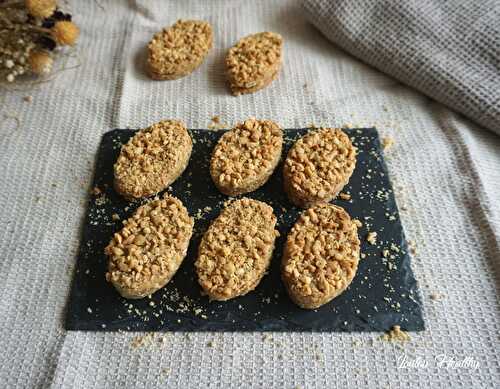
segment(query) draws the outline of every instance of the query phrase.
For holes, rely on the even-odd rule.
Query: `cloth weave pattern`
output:
[[[460,0],[449,1],[435,0],[304,0],[303,4],[310,21],[330,39],[345,50],[367,63],[409,85],[463,114],[500,135],[500,22],[500,2],[493,0],[478,1]]]

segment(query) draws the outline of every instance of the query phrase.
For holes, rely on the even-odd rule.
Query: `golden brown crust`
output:
[[[356,273],[359,261],[360,251],[360,243],[357,233],[357,227],[348,214],[343,208],[326,203],[322,203],[303,212],[300,216],[288,235],[284,250],[282,261],[282,278],[292,301],[301,307],[307,309],[315,309],[327,303],[340,294],[349,286]]]
[[[252,199],[244,198],[231,202],[212,223],[204,235],[200,244],[198,256],[195,265],[199,283],[210,299],[222,301],[246,294],[256,287],[265,273],[271,261],[275,239],[278,233],[274,229],[277,221],[272,209],[268,204]]]
[[[201,65],[212,46],[213,38],[212,28],[209,23],[204,21],[192,20],[178,20],[175,24],[155,34],[148,45],[148,59],[147,66],[150,77],[156,80],[171,80],[180,78],[189,74]]]
[[[341,129],[324,128],[310,132],[295,143],[289,151],[283,167],[284,188],[291,202],[304,209],[322,202],[328,202],[337,196],[337,195],[348,182],[354,170],[356,162],[356,150],[349,138]]]
[[[193,229],[194,221],[190,216],[180,200],[170,195],[166,195],[161,199],[153,200],[138,208],[135,214],[130,218],[124,221],[124,228],[116,234],[105,249],[105,253],[109,256],[108,271],[105,278],[114,285],[114,286],[123,297],[133,299],[142,298],[153,293],[167,284],[174,275],[185,257]]]
[[[231,130],[225,133],[219,140],[213,151],[210,167],[210,174],[217,188],[224,194],[233,196],[254,191],[265,183],[272,174],[279,162],[281,156],[283,140],[283,133],[280,127],[274,122],[267,120],[248,119],[244,123],[239,123]]]
[[[140,198],[154,195],[167,187],[179,177],[188,165],[192,149],[192,140],[186,128],[182,122],[175,120],[164,120],[138,132],[123,146],[117,161],[114,166],[114,186],[116,191],[128,199]]]
[[[243,38],[234,45],[229,51],[226,57],[226,71],[232,93],[235,95],[254,92],[267,86],[276,78],[281,68],[283,39],[279,34],[268,32],[261,32]]]

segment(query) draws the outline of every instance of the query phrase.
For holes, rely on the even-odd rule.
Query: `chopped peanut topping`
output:
[[[270,206],[262,202],[252,199],[245,198],[234,201],[225,208],[210,226],[204,235],[199,248],[199,254],[195,264],[199,283],[211,299],[225,300],[246,294],[255,288],[269,266],[277,233],[274,229],[277,220]]]
[[[323,128],[309,133],[297,141],[290,150],[285,161],[283,173],[284,174],[285,188],[292,202],[302,207],[307,207],[322,202],[328,202],[338,194],[347,183],[354,170],[356,162],[356,150],[349,138],[341,129]]]
[[[174,79],[190,73],[201,64],[203,60],[212,46],[213,34],[210,24],[204,21],[190,20],[178,20],[174,25],[155,34],[148,46],[148,66],[151,77],[157,79]]]
[[[164,120],[138,132],[122,148],[116,164],[114,165],[115,185],[116,190],[127,198],[138,198],[153,195],[164,189],[177,179],[187,165],[191,154],[192,146],[192,140],[183,123],[175,120]]]
[[[120,293],[126,298],[140,298],[152,293],[165,285],[176,272],[186,254],[187,249],[192,233],[194,222],[180,200],[167,194],[161,199],[153,200],[138,208],[134,215],[123,222],[124,228],[116,234],[105,249],[105,253],[109,256],[108,272],[106,274],[106,279],[114,284]]]
[[[211,161],[210,170],[213,181],[222,192],[229,195],[235,195],[250,192],[264,184],[272,174],[278,163],[281,155],[283,139],[283,132],[276,123],[266,120],[259,121],[255,119],[249,119],[242,123],[237,124],[235,128],[227,132],[221,137],[214,150]]]
[[[356,274],[360,253],[360,242],[357,235],[357,227],[343,208],[330,204],[322,203],[303,212],[292,229],[287,238],[282,264],[282,277],[292,300],[300,306],[309,309],[316,308],[330,301],[345,290]]]
[[[276,76],[281,66],[282,58],[282,47],[283,41],[282,37],[278,34],[270,32],[262,32],[242,38],[237,44],[230,49],[226,58],[226,66],[231,88],[234,94],[246,93],[255,91],[264,87],[272,81]]]

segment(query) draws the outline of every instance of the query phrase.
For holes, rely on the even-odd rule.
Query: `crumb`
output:
[[[363,224],[360,220],[356,219],[353,219],[354,224],[359,228],[360,228],[364,225]]]
[[[430,297],[431,300],[436,301],[441,300],[444,296],[441,294],[436,292],[432,292],[429,297]]]
[[[102,193],[102,192],[99,187],[95,186],[91,191],[91,194],[96,195],[98,195]]]
[[[116,221],[120,220],[120,218],[118,214],[114,213],[113,215],[112,213],[112,220]]]
[[[411,339],[407,332],[406,332],[402,330],[401,329],[399,325],[394,325],[386,334],[382,335],[381,339],[387,341],[391,341],[405,342],[410,340]]]
[[[143,346],[151,344],[154,338],[154,333],[145,333],[147,334],[135,336],[132,340],[131,343],[131,347],[136,349]]]
[[[90,315],[92,312],[93,312],[91,308],[89,307],[87,307],[87,310]]]
[[[370,245],[374,245],[376,244],[377,234],[376,232],[369,232],[367,235],[366,239],[368,243],[372,244]]]
[[[211,117],[211,123],[209,123],[208,128],[208,129],[213,130],[217,130],[227,128],[229,128],[229,125],[225,123],[222,123],[220,118],[218,115]]]
[[[23,97],[23,100],[26,102],[31,103],[33,101],[33,97],[30,95]]]
[[[209,341],[207,344],[207,346],[211,348],[215,346],[214,345],[213,341]]]
[[[395,142],[393,138],[388,136],[387,137],[383,137],[382,140],[383,149],[384,151],[388,151],[391,147],[392,148]]]
[[[415,241],[413,240],[408,240],[409,250],[412,255],[416,255],[417,253],[417,246]]]
[[[343,200],[346,200],[347,201],[351,199],[351,195],[347,193],[342,193],[344,192],[340,193],[339,197]]]

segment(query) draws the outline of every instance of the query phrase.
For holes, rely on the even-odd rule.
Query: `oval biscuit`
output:
[[[212,46],[213,36],[212,28],[209,23],[204,21],[192,20],[179,20],[173,25],[155,34],[148,45],[148,72],[151,78],[158,80],[171,80],[180,78],[189,74],[201,65]]]
[[[164,120],[138,132],[122,147],[117,161],[114,166],[114,186],[118,193],[129,199],[139,198],[153,195],[163,190],[176,180],[187,167],[192,149],[192,140],[186,128],[182,122],[175,120]]]
[[[270,84],[277,76],[281,67],[282,59],[282,52],[283,40],[280,34],[269,32],[261,32],[243,38],[239,41],[229,50],[225,60],[227,75],[232,93],[236,95],[250,93],[254,92],[263,88]]]
[[[244,198],[231,202],[212,223],[204,235],[199,247],[198,257],[195,263],[199,283],[210,299],[222,301],[246,294],[256,287],[265,273],[271,261],[277,231],[274,230],[276,219],[272,207],[262,202],[252,199]]]
[[[210,167],[211,176],[218,189],[226,195],[234,196],[253,191],[265,184],[272,174],[279,162],[281,156],[283,140],[283,132],[277,124],[268,120],[249,119],[242,123],[237,124],[235,128],[225,133],[219,140],[213,152]]]
[[[347,288],[355,276],[358,266],[360,251],[360,243],[357,233],[357,227],[348,214],[343,208],[326,203],[322,203],[303,212],[300,216],[288,235],[284,250],[282,261],[282,278],[289,295],[294,303],[305,309],[313,309],[327,303],[340,294]]]
[[[111,282],[121,295],[126,298],[135,299],[142,298],[153,293],[167,284],[177,271],[186,255],[193,228],[194,222],[180,200],[172,196],[166,195],[161,199],[153,200],[138,208],[134,215],[123,222],[124,226],[121,231],[115,233],[113,238],[105,249],[105,253],[109,256],[108,269],[106,279]]]
[[[323,128],[309,133],[298,140],[289,151],[283,167],[284,187],[291,202],[298,206],[306,208],[322,202],[328,202],[337,196],[337,195],[348,182],[354,170],[356,162],[356,150],[349,138],[341,129]]]

